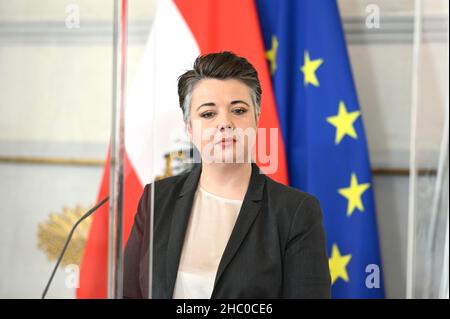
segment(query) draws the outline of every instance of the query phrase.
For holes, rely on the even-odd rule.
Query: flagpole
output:
[[[110,162],[110,189],[109,212],[109,230],[108,253],[108,299],[121,299],[123,296],[123,245],[122,241],[123,233],[123,216],[124,172],[124,154],[125,150],[124,139],[125,108],[126,68],[127,24],[127,0],[114,0],[113,43],[113,76],[112,99],[112,122],[111,133]]]

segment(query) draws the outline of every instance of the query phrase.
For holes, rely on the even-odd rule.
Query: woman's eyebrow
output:
[[[213,102],[206,102],[208,103],[204,103],[199,106],[196,110],[198,110],[202,107],[207,106],[215,106],[217,105]]]
[[[242,100],[235,100],[230,103],[232,105],[241,103],[247,105],[249,107],[251,106],[246,102]]]

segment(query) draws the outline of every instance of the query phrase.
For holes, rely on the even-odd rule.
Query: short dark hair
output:
[[[222,80],[229,79],[235,79],[240,81],[247,85],[251,91],[252,101],[254,105],[256,117],[258,118],[260,111],[260,104],[262,91],[257,71],[248,60],[229,51],[207,54],[198,56],[195,61],[192,70],[188,70],[178,78],[178,88],[179,104],[183,112],[183,117],[186,123],[190,115],[190,104],[192,95],[192,91],[196,83],[203,79],[218,79]]]

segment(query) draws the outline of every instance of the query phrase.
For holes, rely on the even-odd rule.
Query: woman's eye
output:
[[[233,113],[238,114],[236,115],[240,115],[243,114],[247,112],[247,109],[243,108],[240,108],[233,110]]]
[[[202,118],[211,118],[214,114],[213,112],[207,111],[209,112],[205,112],[200,115]]]

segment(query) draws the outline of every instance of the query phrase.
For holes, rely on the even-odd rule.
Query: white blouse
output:
[[[194,200],[191,213],[185,235],[173,296],[174,299],[186,299],[190,298],[205,299],[210,298],[214,285],[215,278],[218,266],[238,216],[243,200],[227,199],[208,192],[199,185],[194,196]]]

